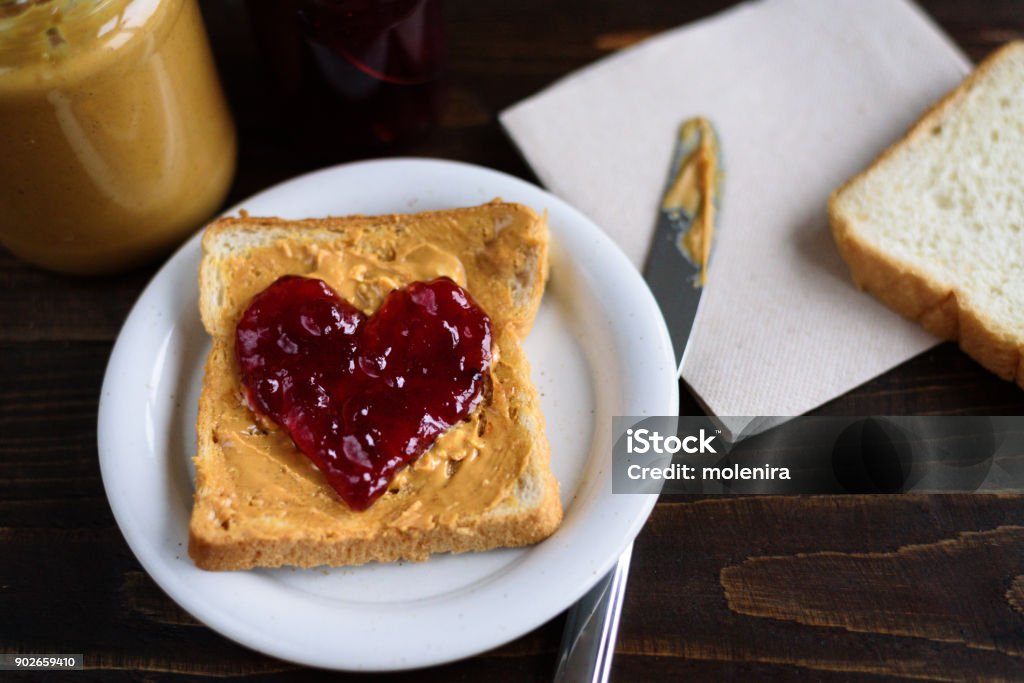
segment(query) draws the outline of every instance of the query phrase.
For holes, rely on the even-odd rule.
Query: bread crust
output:
[[[1024,388],[1024,341],[1001,329],[997,322],[989,318],[952,284],[934,277],[902,259],[887,253],[867,241],[859,234],[852,219],[844,213],[839,205],[845,193],[881,168],[888,159],[902,153],[917,141],[928,136],[995,65],[1012,54],[1024,50],[1024,41],[1015,41],[1002,46],[986,58],[963,82],[928,109],[901,139],[885,150],[871,165],[838,188],[829,196],[828,213],[832,234],[842,257],[848,266],[855,284],[910,320],[918,322],[927,330],[940,338],[959,342],[961,349],[983,366],[1004,379],[1014,380]]]
[[[433,242],[441,241],[462,246],[467,250],[478,247],[482,237],[473,233],[475,226],[466,219],[488,219],[498,212],[524,213],[531,218],[513,237],[519,244],[510,264],[502,264],[504,277],[514,279],[514,299],[500,303],[501,310],[488,310],[492,318],[499,317],[523,338],[528,334],[538,311],[548,275],[548,240],[546,218],[538,215],[528,207],[496,200],[481,206],[447,210],[419,212],[415,214],[359,215],[292,220],[275,217],[229,216],[218,219],[205,228],[202,240],[203,254],[210,254],[216,250],[215,243],[219,237],[240,231],[256,233],[292,233],[300,242],[326,232],[338,236],[371,226],[376,230],[403,230],[411,237],[420,237]],[[199,270],[200,312],[204,326],[211,335],[219,334],[223,325],[234,325],[234,320],[225,320],[223,308],[213,295],[219,289],[217,266]],[[438,225],[446,225],[453,233],[441,235]],[[502,237],[500,229],[493,241],[500,241]]]
[[[547,485],[544,500],[535,509],[514,516],[485,518],[472,528],[458,527],[441,527],[428,531],[410,529],[401,531],[395,530],[369,538],[339,538],[332,541],[301,536],[273,539],[234,538],[226,542],[199,532],[189,534],[188,554],[199,568],[209,570],[235,570],[262,567],[296,566],[300,567],[361,565],[371,561],[390,562],[399,560],[426,561],[431,554],[444,552],[459,553],[487,550],[500,547],[518,547],[533,544],[551,535],[562,521],[557,485]]]
[[[408,215],[362,216],[295,221],[272,218],[223,218],[210,225],[203,237],[204,259],[199,273],[202,322],[216,339],[207,362],[197,424],[196,489],[187,550],[198,567],[212,571],[284,566],[355,565],[371,561],[426,560],[432,553],[474,551],[531,544],[546,538],[561,524],[562,512],[558,484],[550,468],[550,452],[536,388],[529,378],[529,365],[519,346],[533,322],[542,297],[547,270],[547,232],[544,220],[526,207],[495,202],[478,207]],[[224,527],[216,512],[227,499],[229,506],[239,503],[231,482],[223,476],[223,453],[214,436],[216,410],[221,399],[210,390],[212,378],[223,374],[233,357],[228,339],[234,330],[231,306],[223,291],[223,238],[237,238],[242,245],[270,236],[299,244],[311,239],[338,239],[357,233],[371,235],[374,247],[389,238],[427,233],[465,258],[481,259],[468,269],[474,298],[487,300],[502,310],[488,312],[496,326],[495,343],[509,369],[502,391],[520,434],[529,436],[531,448],[527,464],[508,499],[476,514],[463,514],[452,524],[408,528],[380,525],[360,534],[326,533],[288,521],[273,533],[244,522]],[[501,239],[517,247],[501,264],[488,264],[488,240]],[[480,231],[479,222],[494,221],[493,231]],[[523,221],[506,223],[510,211]],[[504,224],[511,225],[508,235],[501,235]]]

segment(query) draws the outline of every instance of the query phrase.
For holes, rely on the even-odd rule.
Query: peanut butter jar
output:
[[[196,0],[0,0],[0,242],[19,258],[56,271],[81,274],[111,272],[149,260],[176,245],[214,213],[223,201],[235,170],[236,133],[216,73]]]

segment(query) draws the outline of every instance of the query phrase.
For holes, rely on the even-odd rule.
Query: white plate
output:
[[[552,466],[561,486],[566,518],[555,535],[532,548],[437,556],[425,563],[373,564],[356,568],[255,570],[240,572],[207,572],[195,568],[186,551],[193,482],[194,427],[203,365],[210,344],[197,315],[197,269],[200,257],[199,234],[183,246],[156,275],[133,308],[114,347],[103,385],[98,424],[99,457],[105,489],[117,522],[137,559],[167,594],[199,620],[242,645],[279,658],[318,667],[351,670],[391,670],[427,666],[474,655],[530,631],[568,607],[603,575],[641,528],[657,497],[612,494],[610,474],[612,415],[677,414],[678,389],[670,340],[657,307],[642,278],[617,248],[589,219],[553,195],[512,176],[470,165],[436,160],[392,159],[344,165],[309,174],[267,190],[238,205],[253,214],[288,217],[405,212],[480,204],[498,196],[548,212],[552,241],[551,280],[526,349],[541,396],[552,452]]]

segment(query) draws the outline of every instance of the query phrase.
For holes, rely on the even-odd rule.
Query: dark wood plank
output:
[[[1024,617],[1011,606],[1024,564],[1024,496],[881,496],[728,498],[660,503],[637,543],[634,578],[628,590],[619,641],[616,677],[632,681],[644,671],[657,670],[666,680],[686,674],[697,661],[722,674],[744,664],[770,671],[773,678],[794,679],[827,674],[873,674],[953,680],[1015,680],[1024,672]]]
[[[1024,571],[1018,551],[1024,544],[1024,526],[1001,526],[987,531],[962,531],[955,537],[929,543],[906,545],[889,552],[850,552],[820,551],[798,554],[761,556],[722,568],[719,578],[729,610],[739,614],[829,628],[841,628],[854,632],[919,638],[1019,657],[1024,657],[1023,626],[1011,602],[1018,571]]]

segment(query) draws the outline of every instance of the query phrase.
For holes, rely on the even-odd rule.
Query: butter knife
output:
[[[665,318],[675,353],[677,372],[681,371],[691,330],[698,311],[711,254],[722,181],[718,137],[708,119],[698,117],[684,121],[679,129],[669,172],[658,213],[657,225],[644,270],[644,276]],[[554,678],[555,683],[607,683],[610,674],[619,621],[632,552],[632,543],[622,554],[613,570],[603,578],[568,611]]]

